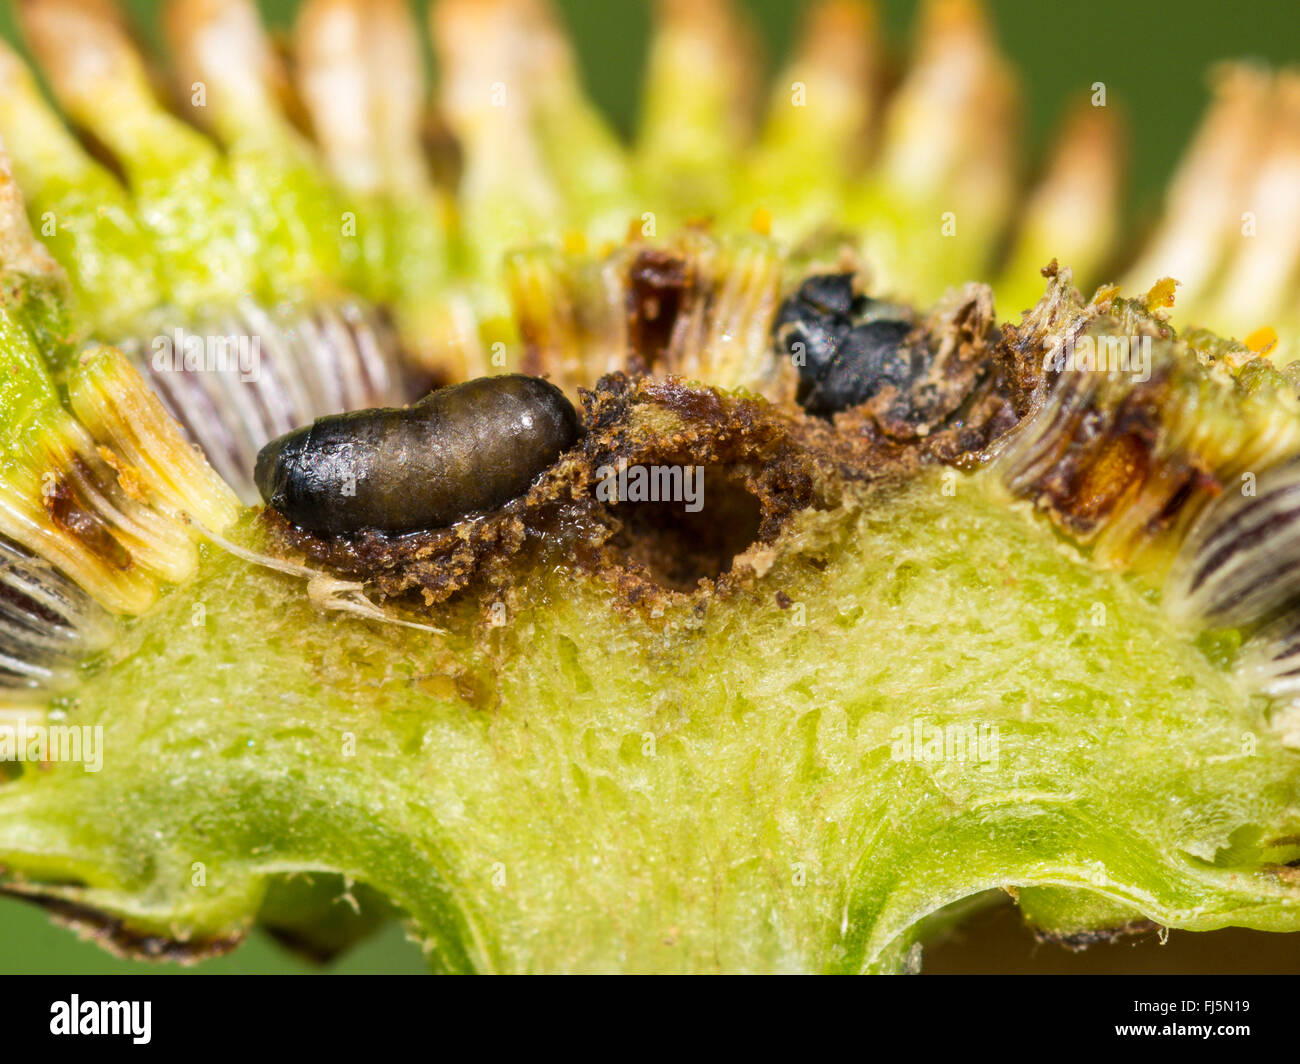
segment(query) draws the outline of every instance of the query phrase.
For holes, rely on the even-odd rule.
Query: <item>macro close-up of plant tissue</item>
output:
[[[0,973],[1300,974],[1300,8],[1286,4],[849,0],[13,0],[0,25]],[[77,1034],[77,999],[51,1032]]]

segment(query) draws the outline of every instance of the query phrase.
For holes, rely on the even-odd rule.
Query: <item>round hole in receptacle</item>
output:
[[[620,527],[609,544],[629,563],[645,569],[656,583],[671,591],[694,592],[701,579],[715,580],[730,570],[735,559],[757,541],[762,515],[760,502],[739,477],[725,466],[700,467],[698,497],[687,502],[683,492],[661,491],[657,500],[640,499],[635,491],[628,491],[629,499],[609,506]],[[671,474],[658,472],[682,467],[650,466],[648,476],[663,476],[662,485],[672,484]]]

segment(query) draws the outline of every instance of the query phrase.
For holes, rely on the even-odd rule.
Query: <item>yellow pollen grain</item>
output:
[[[1113,301],[1115,297],[1119,295],[1121,288],[1117,285],[1106,285],[1099,288],[1096,292],[1092,300],[1092,305],[1099,308],[1105,307]]]
[[[1258,355],[1266,352],[1276,345],[1278,338],[1276,331],[1270,326],[1265,326],[1255,330],[1246,337],[1244,342],[1248,349]]]
[[[1146,304],[1148,312],[1153,312],[1158,309],[1173,307],[1175,299],[1175,288],[1179,282],[1171,278],[1166,277],[1157,281],[1148,292],[1146,298]]]

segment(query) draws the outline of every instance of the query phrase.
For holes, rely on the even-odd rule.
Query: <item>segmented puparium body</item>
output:
[[[531,482],[577,439],[580,427],[575,410],[559,389],[543,380],[518,374],[480,379],[441,389],[408,408],[359,411],[326,417],[269,443],[259,454],[254,477],[266,503],[306,530],[328,535],[352,533],[367,529],[398,533],[440,528],[477,513],[493,510],[523,493]]]

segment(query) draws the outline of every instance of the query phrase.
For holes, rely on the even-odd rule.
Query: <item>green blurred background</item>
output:
[[[1276,64],[1300,61],[1300,4],[1292,0],[1179,0],[1093,0],[1085,4],[1051,4],[1036,0],[990,0],[989,5],[1003,48],[1020,70],[1025,92],[1026,163],[1037,163],[1065,106],[1099,80],[1107,85],[1108,102],[1125,110],[1132,126],[1130,224],[1144,225],[1159,204],[1160,193],[1207,100],[1205,71],[1215,60],[1251,56]],[[1203,935],[1173,935],[1163,947],[1153,936],[1073,954],[1054,946],[1037,946],[1005,906],[979,917],[950,942],[927,953],[926,971],[1089,972],[1300,971],[1300,937],[1234,931]],[[555,0],[573,31],[589,87],[624,132],[634,127],[649,20],[649,0]],[[159,970],[152,966],[118,960],[49,922],[41,910],[0,898],[0,973],[105,973]],[[321,968],[299,960],[259,933],[234,954],[182,970],[193,972],[422,972],[421,953],[392,925],[333,964]],[[786,54],[803,5],[795,0],[741,0],[762,32],[769,72]],[[916,0],[877,0],[893,51],[900,60],[909,46]],[[283,27],[291,16],[294,0],[261,0],[269,22]],[[127,0],[143,27],[152,34],[158,3],[153,0]],[[7,3],[0,14],[0,31],[13,39],[13,14]]]

